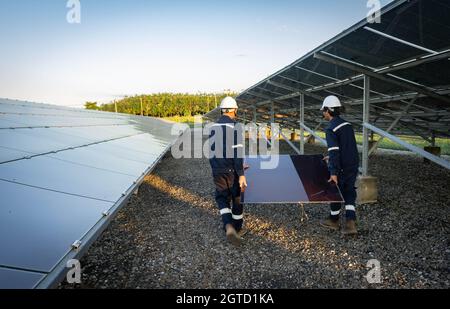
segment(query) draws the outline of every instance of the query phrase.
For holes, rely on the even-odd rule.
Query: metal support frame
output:
[[[381,74],[404,69],[422,64],[436,61],[446,59],[450,57],[450,51],[447,50],[440,53],[424,56],[417,59],[417,58],[392,65],[379,69],[373,70],[376,72]],[[325,91],[337,96],[346,97],[341,94],[338,94],[329,90],[328,89],[337,87],[341,83],[358,89],[363,91],[364,87],[359,86],[348,81],[357,81],[363,79],[363,74],[358,75],[342,81],[336,78],[323,74],[306,69],[300,66],[295,66],[295,68],[332,80],[334,82],[326,84],[326,88],[320,88],[324,86],[317,86],[309,85],[311,88],[304,90],[308,92],[314,92],[318,89]],[[391,101],[391,96],[371,89],[371,93],[372,93],[382,96],[378,99],[380,103],[387,101]],[[362,104],[362,100],[357,100],[347,97],[349,100],[344,103],[347,105],[355,105]],[[395,96],[394,99],[407,104],[400,96]],[[279,77],[287,79],[284,75]],[[438,94],[445,95],[445,93],[440,93],[437,91]],[[292,79],[288,79],[294,82],[297,82]],[[413,94],[417,96],[417,93]],[[333,87],[328,86],[333,85]]]
[[[286,85],[271,81],[268,81],[268,83],[276,87],[290,91],[299,93],[295,96],[299,96],[301,94],[312,97],[313,98],[319,100],[323,100],[323,97],[319,95],[305,91],[291,87]]]
[[[259,92],[255,92],[255,91],[250,92],[251,95],[258,95],[262,98],[270,98],[274,95],[277,96],[281,96],[285,94],[278,92],[267,89],[264,87],[262,88],[255,88],[259,91],[266,92],[267,94]]]
[[[377,69],[374,69],[374,72],[381,74],[385,74],[417,66],[424,64],[441,60],[446,59],[450,57],[450,50],[445,50],[435,54],[430,54],[417,58],[415,58],[397,63]],[[358,75],[354,76],[341,80],[331,77],[327,77],[334,81],[332,82],[318,86],[314,86],[310,88],[300,91],[308,96],[311,92],[323,91],[332,88],[336,88],[341,86],[348,85],[362,90],[362,87],[361,87],[352,83],[359,81],[363,79],[363,74]],[[295,90],[292,94],[287,94],[276,99],[281,100],[286,100],[291,98],[296,97],[300,94],[299,90]],[[302,70],[306,70],[306,69],[296,64],[295,68]],[[386,97],[390,96],[373,91],[372,92]],[[315,72],[316,75],[320,75],[326,78],[326,75]],[[282,78],[288,79],[288,77],[282,76]],[[446,94],[438,93],[441,95],[445,95]],[[313,72],[309,70],[308,71]]]
[[[392,123],[389,127],[386,132],[389,133],[391,132],[408,111],[413,104],[417,100],[415,99],[411,101],[407,106]],[[376,150],[385,137],[382,136],[372,147],[369,152],[369,156],[373,154]]]
[[[296,128],[299,124],[300,123],[297,119],[297,121],[293,120],[288,120],[284,119],[286,120],[280,120],[279,123],[283,125],[291,127],[295,127]],[[321,122],[313,121],[315,120],[309,120],[315,124],[317,123],[318,125],[316,129],[313,131],[317,131],[320,128],[321,124]],[[298,116],[297,113],[296,116]]]
[[[282,75],[278,76],[283,79],[288,80],[297,84],[304,85],[308,87],[315,87],[314,85],[307,83],[301,82],[285,76],[280,76]],[[351,100],[355,99],[341,94],[334,91],[328,90],[324,90],[327,92],[331,95],[340,96],[340,97],[344,97],[347,99]],[[294,68],[300,68],[298,69],[302,68],[297,66]],[[319,74],[317,75],[323,76],[325,76],[321,74]],[[327,77],[330,78],[331,80],[331,77]],[[336,78],[335,80],[337,80]]]
[[[272,101],[271,105],[270,116],[271,124],[274,124],[275,122],[275,115],[274,104]]]
[[[396,79],[403,81],[407,83],[425,88],[428,88],[422,84],[413,81],[408,79],[404,78],[391,74],[391,72],[397,71],[402,69],[402,67],[397,65],[406,63],[405,61],[392,65],[386,65],[381,68],[376,68],[360,63],[359,62],[342,57],[336,55],[325,51],[322,51],[314,55],[315,59],[320,55],[328,56],[336,60],[340,60],[347,64],[351,64],[351,65],[365,69],[369,71],[362,71],[352,69],[354,68],[347,67],[351,70],[357,71],[363,75],[370,75],[367,73],[376,73],[380,75],[385,74]],[[343,66],[342,64],[332,63],[338,66]],[[392,83],[392,80],[384,80]],[[412,65],[415,66],[417,65]]]
[[[394,95],[383,95],[379,97],[372,97],[370,102],[374,104],[379,103],[385,103],[399,101],[403,102],[406,100],[408,100],[416,98],[423,98],[427,96],[416,92],[405,92],[405,93]],[[359,105],[363,104],[361,99],[356,99],[358,100],[346,101],[345,104],[347,105],[356,106],[354,105]],[[439,94],[440,95],[446,95],[450,94],[450,90],[448,89],[442,89],[444,90],[439,90],[435,92]],[[427,107],[421,106],[416,106],[418,105],[414,106],[421,109],[425,109]]]
[[[369,130],[365,125],[363,128],[363,140],[362,163],[362,172],[363,176],[368,176],[369,154]],[[370,77],[366,75],[364,77],[364,94],[363,117],[363,123],[370,123]]]
[[[291,99],[299,96],[301,93],[297,91],[297,92],[283,96],[278,97],[274,99],[270,99],[266,98],[266,100],[255,104],[258,106],[263,106],[269,104],[273,101],[278,102],[282,102],[280,101]],[[283,105],[291,105],[286,103]]]
[[[371,103],[375,104],[379,102],[396,101],[400,101],[408,105],[410,104],[410,101],[404,101],[407,100],[416,99],[426,97],[420,94],[414,93],[408,93],[403,95],[398,96],[394,96],[390,98],[384,97],[380,98],[374,97],[376,98],[371,97],[370,102]],[[415,123],[411,121],[404,121],[400,120],[399,123],[402,127],[408,128],[413,134],[416,134],[422,137],[428,142],[430,140],[417,130],[430,131],[430,128],[426,128]],[[375,115],[382,117],[386,119],[394,120],[397,118],[391,117],[399,115],[399,112],[393,113],[390,109],[385,109],[386,113],[378,112],[374,112],[374,116]],[[321,107],[318,105],[312,105],[304,108],[306,113],[306,110],[315,110]],[[363,100],[358,100],[351,103],[343,102],[347,105],[358,105],[363,104]],[[436,128],[434,128],[431,130],[437,132],[443,136],[450,136]],[[287,113],[297,111],[297,109],[290,108],[292,109],[281,110],[282,113]],[[450,94],[450,90],[443,90],[438,92],[442,95]],[[412,114],[408,113],[407,115],[416,118],[422,116],[421,114]],[[374,104],[373,107],[379,109],[384,110],[384,109]],[[441,117],[447,115],[441,113],[440,115],[436,114],[436,117],[441,116]],[[430,110],[428,114],[433,113],[437,113],[436,111]],[[418,108],[420,107],[415,104],[411,105]],[[421,109],[426,109],[425,107],[421,107]],[[427,114],[422,115],[427,117]],[[299,97],[302,94],[298,94]]]
[[[440,112],[432,111],[427,114],[417,113],[406,113],[403,117],[407,116],[415,119],[407,121],[405,119],[398,121],[398,125],[409,130],[410,133],[415,134],[421,137],[427,142],[431,143],[431,139],[426,136],[431,131],[437,133],[442,136],[446,136],[450,137],[450,134],[436,127],[431,127],[427,120],[424,120],[426,126],[417,124],[417,120],[422,116],[427,117],[433,116],[440,117],[444,117],[450,114],[450,113],[443,111]],[[390,121],[389,123],[383,122],[387,129],[401,112],[388,109],[376,105],[372,105],[373,110],[370,112],[374,115]],[[298,114],[298,108],[293,108],[280,110],[281,113],[288,117],[293,113]],[[307,113],[307,111],[314,110],[318,110],[322,105],[312,105],[305,108],[305,118],[307,115],[314,117]],[[362,128],[362,117],[358,118],[349,118],[348,120]],[[400,101],[403,103],[410,104],[411,99],[422,98],[422,95],[414,94],[409,95],[409,101]],[[370,97],[370,104],[374,103],[374,98]],[[289,122],[283,121],[281,122],[291,125]],[[292,122],[293,127],[298,126]],[[362,106],[363,100],[359,100]],[[415,103],[412,107],[418,107]],[[357,123],[361,120],[361,124]],[[446,127],[442,128],[446,130]]]
[[[250,87],[242,92],[238,99],[242,95],[249,92],[253,89],[258,87],[265,83],[267,80],[271,79],[280,73],[288,70],[302,62],[310,57],[315,53],[326,48],[328,46],[339,41],[341,39],[345,37],[360,28],[367,25],[367,21],[365,18],[364,20],[343,32],[326,43],[320,46],[300,59],[289,65],[260,82],[255,85]],[[412,0],[399,0],[390,4],[385,7],[381,10],[382,15],[395,9],[399,6],[403,5],[408,2]]]
[[[258,107],[270,104],[270,103],[275,102],[284,105],[290,106],[290,104],[289,103],[281,102],[285,99],[281,100],[275,97],[274,99],[269,96],[262,94],[256,93],[252,91],[252,92],[247,93],[250,95],[258,98],[258,97],[265,100],[265,101],[257,103],[256,104]]]
[[[304,129],[302,125],[306,124],[305,123],[305,115],[304,110],[305,112],[304,99],[304,94],[300,95],[300,138],[300,152],[303,156],[305,152],[305,144]]]
[[[422,149],[412,145],[404,141],[399,138],[384,131],[368,123],[363,123],[363,126],[381,136],[383,136],[396,143],[411,151],[412,152],[417,154],[447,169],[450,169],[450,162],[446,160],[431,154]]]
[[[407,80],[391,74],[385,75],[378,73],[371,68],[337,56],[325,52],[315,53],[314,57],[317,59],[346,68],[363,74],[377,79],[397,86],[417,92],[441,101],[448,103],[450,103],[450,98],[439,94],[433,90],[422,85]]]
[[[363,92],[363,99],[345,99],[345,89],[342,90],[345,105],[356,106],[357,115],[353,113],[349,121],[362,128],[364,138],[362,168],[364,175],[368,175],[369,160],[370,156],[384,138],[388,138],[417,153],[447,168],[449,163],[418,148],[407,144],[390,133],[407,134],[411,133],[420,136],[431,144],[435,144],[435,137],[440,136],[449,136],[448,126],[450,113],[446,106],[450,103],[450,88],[439,85],[426,85],[394,74],[394,72],[403,70],[434,62],[450,60],[450,50],[434,50],[426,48],[423,42],[418,45],[386,33],[393,33],[398,18],[394,18],[389,27],[382,32],[374,29],[366,23],[362,23],[349,29],[345,35],[361,28],[377,35],[382,40],[392,40],[418,50],[416,57],[404,58],[400,61],[375,68],[331,53],[330,45],[336,43],[341,36],[330,41],[242,93],[243,98],[253,90],[260,92],[256,97],[249,96],[254,104],[261,106],[275,103],[279,106],[281,114],[285,113],[289,117],[300,118],[300,127],[318,139],[322,144],[327,145],[325,141],[316,134],[316,130],[312,130],[305,125],[305,117],[317,124],[315,116],[310,112],[318,107],[315,101],[323,99],[320,95],[326,95],[323,91],[333,93],[327,89],[337,89],[342,86],[347,86],[357,88]],[[333,75],[321,74],[319,66],[322,61],[356,72],[352,76],[339,80]],[[373,78],[403,89],[396,93],[382,93],[371,89],[370,83]],[[316,86],[305,83],[308,78],[304,76],[303,72],[330,79]],[[300,113],[297,117],[294,99],[301,96],[313,99],[305,106],[300,106]],[[375,132],[381,136],[380,140],[369,150],[369,135]],[[267,101],[259,102],[257,98],[267,91],[274,96],[261,97]],[[279,123],[291,125],[294,120],[290,119],[277,119]],[[287,90],[291,92],[277,97],[275,93]],[[312,57],[319,60],[311,65],[306,65]],[[417,99],[430,98],[435,100],[425,100],[415,103]],[[305,72],[296,71],[297,76],[288,70],[301,70]],[[273,91],[265,89],[268,84],[277,88],[269,87]],[[359,84],[364,79],[364,88]],[[405,8],[411,5],[416,1],[411,1]],[[392,105],[382,103],[399,102]],[[362,106],[363,116],[359,112]],[[358,56],[358,49],[353,52]],[[374,123],[372,117],[377,117]],[[301,138],[305,137],[302,132]]]
[[[427,126],[426,127],[422,125],[417,124],[417,119],[422,115],[414,115],[415,121],[408,121],[405,119],[399,121],[399,123],[402,127],[407,128],[411,132],[420,136],[426,141],[430,140],[422,133],[426,132],[429,133],[431,128],[430,123],[425,120]],[[372,105],[373,109],[372,114],[376,116],[391,120],[392,121],[396,119],[392,116],[397,116],[399,113],[393,113],[393,111],[376,105]],[[437,128],[433,128],[433,131],[438,132],[440,135],[450,137],[450,135],[444,131],[440,130]],[[320,108],[320,106],[310,106],[305,110],[314,110]],[[450,115],[450,113],[445,113],[435,117],[441,117],[445,116]],[[361,119],[357,118],[353,118],[356,120],[362,120],[362,116]],[[373,100],[371,98],[370,103],[373,104]],[[420,98],[422,96],[416,96]],[[375,111],[379,109],[381,111]],[[405,102],[408,104],[410,102]],[[363,103],[363,100],[360,101]]]
[[[327,147],[328,145],[326,141],[322,138],[313,130],[304,124],[300,124],[301,127],[312,135],[325,146]]]
[[[272,147],[272,143],[271,142],[267,136],[265,130],[263,130],[263,132],[261,134],[262,137],[266,142],[269,147]]]
[[[303,155],[304,153],[300,152],[302,151],[300,150],[286,137],[282,131],[283,130],[280,130],[280,134],[285,140],[294,151],[299,155]]]
[[[404,40],[382,32],[366,26],[364,29],[376,34],[403,44],[420,50],[433,54],[437,54],[438,52],[435,51],[412,43]]]

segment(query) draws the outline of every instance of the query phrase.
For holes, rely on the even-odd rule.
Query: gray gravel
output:
[[[226,243],[221,227],[221,222],[214,200],[214,188],[207,159],[191,159],[175,160],[168,154],[141,187],[138,195],[134,197],[92,247],[82,261],[82,288],[377,288],[450,288],[449,260],[449,239],[450,219],[449,198],[450,172],[436,165],[424,165],[420,158],[383,155],[375,156],[370,163],[372,175],[379,177],[380,200],[378,204],[367,205],[358,208],[360,234],[355,238],[346,238],[340,234],[322,229],[319,225],[320,220],[328,216],[328,205],[305,206],[309,220],[302,223],[300,219],[301,211],[297,205],[260,205],[246,207],[246,226],[250,231],[242,248],[237,249]],[[379,259],[382,269],[382,283],[370,285],[365,278],[367,273],[366,264],[370,259]],[[307,145],[307,153],[323,153],[324,148]],[[288,145],[282,144],[283,153],[292,153]]]

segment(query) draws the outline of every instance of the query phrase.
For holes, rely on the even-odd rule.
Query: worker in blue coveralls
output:
[[[235,246],[241,245],[242,241],[242,237],[245,233],[243,226],[244,219],[243,212],[243,206],[241,203],[241,192],[245,191],[247,184],[244,172],[244,148],[243,133],[240,129],[236,121],[238,106],[236,100],[230,97],[226,97],[221,103],[220,107],[222,116],[212,127],[210,137],[212,155],[210,159],[216,191],[216,201],[218,205],[226,234],[227,240]]]
[[[331,176],[329,182],[333,182],[338,185],[345,201],[346,221],[345,226],[342,231],[344,235],[357,235],[355,206],[357,195],[355,185],[359,171],[359,157],[355,135],[352,125],[340,117],[341,112],[343,112],[343,107],[339,99],[335,96],[330,96],[325,99],[321,110],[325,120],[329,121],[329,125],[326,131],[326,136],[328,147],[328,157],[325,158],[328,162],[329,171]],[[340,229],[340,213],[343,205],[339,203],[335,203],[331,205],[331,214],[329,218],[321,223],[322,226],[337,231]]]

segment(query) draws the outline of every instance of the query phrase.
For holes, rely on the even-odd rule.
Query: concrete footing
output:
[[[441,156],[441,149],[440,147],[436,147],[430,146],[428,147],[424,147],[424,150],[427,152],[439,157]],[[428,164],[432,162],[425,158],[424,159],[424,163]]]
[[[358,203],[359,205],[372,203],[376,203],[378,200],[378,179],[374,177],[366,176],[367,177],[360,176],[357,181],[357,185]]]

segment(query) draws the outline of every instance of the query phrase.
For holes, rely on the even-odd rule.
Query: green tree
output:
[[[100,110],[100,108],[97,104],[97,102],[86,102],[85,105],[85,109],[92,110]]]
[[[146,95],[137,95],[130,97],[126,97],[119,101],[117,101],[118,111],[121,113],[125,113],[137,115],[141,115],[141,105],[140,103],[141,97],[143,102],[144,115],[154,117],[168,117],[179,116],[186,117],[205,114],[211,111],[216,105],[211,102],[216,102],[216,96],[219,103],[226,95],[236,96],[236,93],[211,94],[203,93],[195,94],[175,93],[156,93],[158,94]],[[97,106],[97,103],[87,102],[85,106],[88,109],[93,109],[110,112],[115,112],[115,107],[113,102],[99,106]]]

